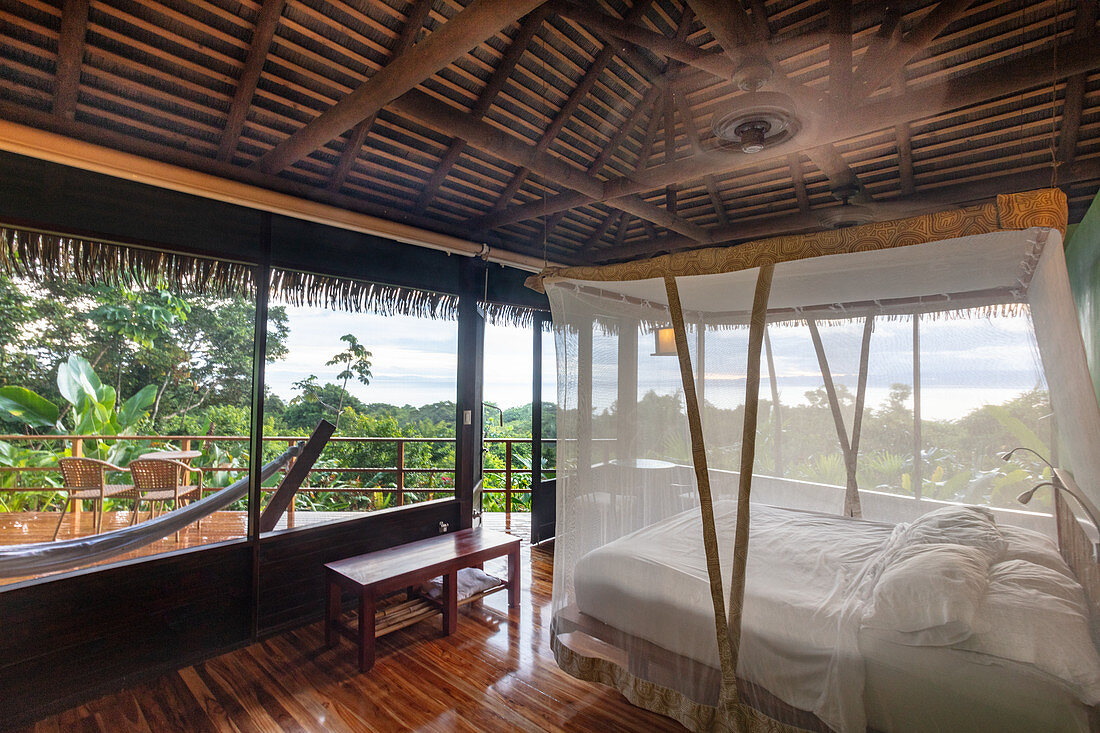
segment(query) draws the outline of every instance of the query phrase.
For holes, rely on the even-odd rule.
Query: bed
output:
[[[1100,663],[1090,633],[1100,587],[1094,550],[1077,521],[1058,513],[1058,544],[1049,510],[1066,488],[1051,477],[1051,460],[1076,476],[1080,497],[1100,506],[1100,413],[1088,370],[1062,245],[1067,215],[1064,193],[1052,190],[1007,195],[953,211],[832,231],[674,253],[640,261],[548,269],[532,281],[551,300],[558,364],[556,548],[551,644],[560,668],[577,677],[613,686],[635,703],[674,718],[693,730],[1004,730],[1100,730],[1093,711],[1100,700]],[[644,461],[655,457],[683,468],[639,477]],[[1041,500],[1022,506],[1042,487]],[[737,517],[735,506],[756,508]]]
[[[1100,659],[1089,638],[1085,594],[1049,539],[1023,529],[1000,527],[981,509],[960,507],[936,511],[913,523],[897,525],[753,504],[739,678],[755,705],[772,714],[785,705],[784,718],[800,710],[799,725],[813,729],[900,731],[987,730],[1012,731],[1087,731],[1095,722],[1093,706],[1100,701]],[[718,661],[698,510],[689,510],[613,541],[585,555],[575,567],[576,604],[559,611],[557,633],[598,639],[627,655],[624,664],[654,681],[714,705],[719,685]],[[886,603],[905,605],[922,592],[907,577],[902,598],[888,598],[888,585],[899,589],[899,566],[919,560],[909,571],[952,576],[956,564],[988,556],[986,585],[922,600],[952,606],[946,613],[957,625],[971,595],[967,630],[936,628],[899,633]],[[715,504],[715,524],[727,547],[732,541],[736,502],[720,501]],[[1020,650],[1019,633],[1036,635],[1042,655]],[[921,559],[931,548],[944,558]],[[723,581],[729,585],[729,562],[723,564]],[[924,592],[944,589],[930,580]],[[904,618],[899,624],[908,630],[915,622]]]

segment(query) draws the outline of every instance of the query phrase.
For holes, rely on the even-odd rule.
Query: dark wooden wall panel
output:
[[[250,637],[251,548],[244,540],[167,554],[140,561],[130,561],[105,569],[77,571],[46,580],[23,583],[0,592],[0,727],[14,727],[119,688],[135,677],[182,667],[218,652],[246,643]]]
[[[264,635],[320,618],[324,605],[323,563],[436,535],[440,521],[446,522],[452,532],[459,527],[459,506],[456,500],[442,500],[422,504],[370,513],[362,518],[332,524],[274,533],[264,536],[260,543],[259,634]]]

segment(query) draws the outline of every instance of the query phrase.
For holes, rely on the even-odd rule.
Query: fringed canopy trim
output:
[[[255,266],[246,263],[220,260],[22,228],[0,226],[0,272],[34,281],[69,280],[87,284],[155,288],[220,297],[253,296],[255,292]],[[273,299],[290,305],[320,307],[337,310],[449,320],[457,318],[458,295],[376,283],[349,278],[273,269],[270,294]],[[531,327],[536,309],[508,304],[480,302],[486,318],[491,324]]]

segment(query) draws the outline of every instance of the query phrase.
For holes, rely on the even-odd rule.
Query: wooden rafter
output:
[[[886,202],[874,202],[879,218],[886,220],[900,218],[937,211],[968,203],[990,199],[1007,190],[1026,190],[1048,186],[1050,182],[1049,168],[1043,168],[988,177],[978,182],[970,182],[940,187],[929,193],[920,193]],[[750,240],[817,230],[821,228],[821,223],[815,216],[802,214],[793,215],[788,212],[778,212],[773,215],[750,222],[738,223],[725,230],[710,230],[713,245],[730,244]],[[608,257],[608,259],[628,259],[699,246],[687,238],[670,236],[659,241],[640,243]],[[1060,182],[1065,185],[1078,181],[1100,181],[1100,159],[1091,159],[1065,166],[1060,175]]]
[[[677,95],[676,100],[678,109],[683,120],[688,138],[694,154],[698,155],[703,152],[701,143],[691,109],[682,95]],[[729,226],[730,222],[724,202],[718,189],[714,175],[708,175],[703,178],[707,192],[718,218],[719,226],[724,227]]]
[[[567,4],[561,8],[562,15],[591,30],[612,36],[653,52],[705,71],[717,78],[729,79],[736,73],[737,67],[732,60],[723,54],[707,51],[682,41],[605,14],[586,6]]]
[[[797,153],[792,153],[787,156],[787,160],[796,198],[800,212],[804,215],[809,214],[811,208],[802,170],[801,156]]]
[[[526,16],[520,26],[519,30],[497,65],[470,112],[471,116],[484,117],[503,88],[537,32],[550,14],[551,8],[550,4],[544,4]],[[454,165],[460,157],[467,143],[463,139],[455,138],[451,143],[414,204],[414,210],[418,213],[424,212]]]
[[[350,133],[335,167],[328,187],[332,190],[338,191],[342,189],[348,175],[356,160],[377,116],[377,112],[360,121]],[[415,41],[433,4],[431,0],[417,0],[412,6],[390,55],[391,62],[405,54]]]
[[[416,86],[479,44],[542,4],[543,0],[475,0],[407,53],[383,67],[356,89],[305,126],[277,145],[255,163],[255,167],[266,173],[277,173],[382,109],[387,104]]]
[[[1071,163],[1075,160],[1085,89],[1086,75],[1082,73],[1070,76],[1066,82],[1061,126],[1056,157],[1061,164]],[[1074,39],[1084,39],[1094,32],[1097,18],[1097,5],[1095,0],[1078,0],[1076,12],[1074,34]]]
[[[750,156],[730,151],[714,150],[705,158],[694,158],[648,168],[627,178],[617,178],[605,183],[602,201],[610,201],[625,195],[662,188],[669,183],[696,180],[708,174],[730,174],[801,150],[809,146],[833,143],[891,128],[899,124],[980,103],[993,98],[1015,94],[1041,84],[1050,84],[1050,49],[1044,50],[1014,59],[1010,74],[1002,67],[980,67],[970,73],[908,91],[903,98],[875,98],[855,107],[842,119],[825,121],[812,139],[796,140],[773,147],[762,153]],[[1100,68],[1100,44],[1093,35],[1086,39],[1064,42],[1058,47],[1059,73],[1067,76]],[[587,203],[573,194],[545,198],[536,205],[515,206],[492,220],[492,226],[499,226]]]
[[[594,86],[606,67],[620,51],[620,43],[606,43],[598,53],[578,83],[571,91],[566,101],[554,116],[550,123],[540,136],[535,148],[540,152],[546,151],[568,121],[575,113]],[[653,0],[639,0],[627,13],[624,20],[631,22],[641,17],[648,9]],[[518,192],[519,186],[510,181],[504,193],[492,207],[492,211],[499,211],[509,204],[515,194],[507,196],[510,191]],[[531,171],[522,165],[513,175],[521,184]]]
[[[880,64],[901,39],[903,17],[896,7],[888,6],[883,9],[883,16],[877,31],[871,40],[854,74],[855,78],[865,78],[869,75],[868,69],[874,68]]]
[[[67,119],[74,119],[81,75],[90,0],[64,0],[62,7],[55,85],[52,109],[54,114]]]
[[[464,138],[467,143],[514,165],[530,170],[578,193],[590,201],[602,196],[602,182],[523,141],[507,132],[439,102],[429,95],[418,90],[412,90],[391,103],[390,107],[395,113],[449,132],[454,136]],[[639,217],[698,241],[704,241],[708,238],[704,229],[674,216],[634,194],[613,203],[614,207],[629,211]]]
[[[829,29],[829,90],[834,103],[846,104],[851,97],[852,75],[852,13],[851,0],[830,0],[828,25]]]
[[[895,44],[890,49],[885,56],[872,65],[863,65],[860,70],[866,73],[856,80],[856,94],[865,97],[874,93],[883,83],[892,78],[913,58],[926,49],[937,36],[952,22],[961,16],[973,2],[973,0],[943,0],[926,14],[917,25]]]
[[[245,63],[239,78],[229,110],[225,127],[222,132],[217,158],[225,162],[231,159],[236,148],[249,111],[258,82],[287,0],[264,0],[259,11]]]

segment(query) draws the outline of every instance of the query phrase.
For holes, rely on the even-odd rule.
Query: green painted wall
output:
[[[1066,240],[1066,258],[1070,281],[1077,307],[1090,371],[1098,400],[1100,400],[1100,194],[1098,194],[1080,223],[1069,228]]]

